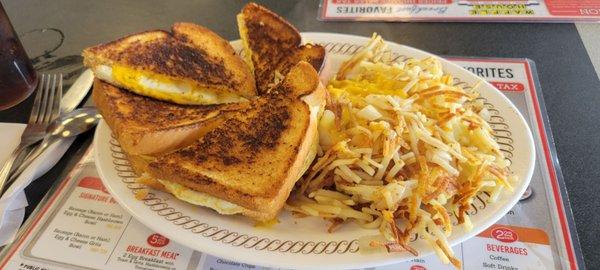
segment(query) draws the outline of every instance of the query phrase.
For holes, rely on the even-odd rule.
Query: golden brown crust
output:
[[[85,49],[82,54],[84,58],[84,65],[91,68],[101,65],[111,66],[117,64],[133,69],[167,76],[176,80],[189,81],[205,89],[219,93],[234,93],[249,98],[257,95],[252,74],[249,69],[236,54],[228,42],[206,28],[188,23],[178,23],[173,26],[173,33],[159,30],[144,32],[127,36],[114,41]]]
[[[205,193],[217,197],[213,194],[221,194],[226,193],[227,197],[221,199],[232,202],[230,199],[231,196],[253,201],[245,206],[238,204],[244,208],[242,214],[257,221],[269,221],[275,218],[284,204],[296,181],[286,181],[279,190],[278,194],[271,198],[267,198],[252,196],[248,196],[234,190],[224,190],[221,186],[216,185],[211,188],[207,188]],[[150,170],[149,164],[156,158],[152,157],[130,154],[125,152],[132,167],[137,174],[148,178]],[[298,171],[293,164],[288,177],[297,178],[301,175],[303,171]],[[164,173],[152,174],[156,176],[163,174],[166,179],[172,179],[166,181],[171,181],[179,183],[185,182],[185,179],[177,181],[169,173]],[[315,141],[311,134],[317,134],[311,132],[310,128],[303,143]],[[300,155],[306,155],[309,149],[302,146],[301,149],[307,149],[298,153]],[[248,209],[248,206],[260,206],[257,208]]]
[[[269,94],[274,95],[286,95],[294,97],[299,97],[310,94],[316,91],[320,82],[319,79],[318,74],[314,68],[309,64],[307,62],[301,61],[291,68],[287,74],[285,78],[278,87]]]
[[[291,68],[295,66],[298,63],[302,61],[308,62],[315,70],[320,71],[323,65],[325,58],[326,51],[321,45],[306,44],[299,47],[291,53],[286,56],[282,61],[278,63],[276,70],[282,74],[287,74]]]
[[[248,198],[257,197],[273,198],[276,194],[285,178],[284,174],[290,168],[308,125],[310,112],[307,105],[299,100],[295,101],[270,99],[261,99],[261,104],[254,108],[240,112],[226,120],[217,128],[209,132],[204,136],[189,146],[158,158],[150,167],[170,175],[178,175],[177,179],[169,179],[199,191],[223,198],[250,208],[259,207],[248,202]]]
[[[248,199],[254,200],[252,205],[258,205],[262,207],[253,210],[243,207],[242,214],[243,215],[258,221],[269,221],[275,218],[286,201],[295,181],[288,181],[280,190],[278,194],[273,198],[252,197]],[[149,165],[154,159],[154,157],[150,157],[131,154],[125,152],[130,163],[135,172],[142,177],[149,177],[148,173],[149,171]],[[236,193],[236,191],[225,191],[229,194]],[[310,141],[311,140],[310,136],[307,136],[306,141]],[[242,194],[236,194],[239,196],[245,196]],[[172,177],[169,175],[164,175],[167,177]],[[205,192],[206,194],[210,194],[210,192]],[[228,198],[222,198],[228,201]],[[217,190],[220,190],[217,185]],[[293,172],[293,169],[289,170]],[[171,179],[166,181],[172,181]]]
[[[253,67],[258,93],[263,94],[267,92],[268,86],[273,80],[273,75],[278,63],[299,46],[301,42],[301,38],[298,30],[278,15],[263,7],[254,3],[248,3],[242,10],[238,17],[238,24],[240,35],[242,39],[248,47],[246,52],[250,54],[247,59],[248,65]]]
[[[201,48],[205,51],[212,52],[219,52],[224,62],[224,66],[233,74],[233,78],[236,78],[238,86],[239,89],[248,92],[243,94],[247,97],[251,97],[256,95],[254,77],[248,66],[244,62],[241,58],[236,55],[235,51],[228,41],[222,38],[217,34],[207,28],[191,23],[178,22],[172,25],[172,32],[175,38],[195,48]]]
[[[86,49],[87,52],[110,58],[110,60],[123,65],[150,71],[156,73],[179,78],[185,78],[198,81],[207,84],[219,84],[231,88],[235,86],[236,81],[227,80],[234,75],[222,64],[222,60],[211,55],[206,51],[195,48],[178,40],[168,33],[163,31],[157,31],[155,32],[145,32],[140,35],[152,34],[157,37],[142,41],[137,38],[138,34],[133,35],[111,42]]]
[[[311,64],[316,70],[320,70],[323,64],[325,57],[325,50],[322,46],[309,44],[301,46],[301,38],[298,30],[281,17],[267,9],[254,3],[249,3],[242,10],[238,17],[238,26],[241,38],[244,44],[245,48],[246,57],[245,61],[252,67],[256,80],[257,90],[259,94],[266,94],[277,86],[273,84],[276,76],[287,74],[290,69],[301,61],[305,61]]]
[[[262,212],[261,217],[274,216],[281,208],[293,186],[302,173],[310,149],[316,141],[317,114],[311,111],[310,105],[318,110],[324,103],[324,89],[320,85],[317,73],[308,63],[302,62],[292,69],[280,87],[283,94],[274,94],[256,99],[248,109],[238,111],[227,115],[227,119],[215,129],[207,133],[194,143],[187,147],[159,157],[149,165],[149,172],[153,177],[176,182],[194,190],[226,200],[244,207],[251,211]]]
[[[225,111],[233,110],[241,106],[248,106],[243,104],[206,105],[200,106],[180,105],[162,101],[138,95],[96,79],[93,88],[93,99],[101,114],[124,149],[133,154],[156,154],[172,150],[190,143],[198,136],[207,125],[211,124],[208,120],[214,118]]]
[[[252,210],[244,207],[242,214],[243,215],[258,221],[269,221],[275,218],[286,201],[295,181],[287,181],[290,183],[284,185],[280,190],[278,194],[273,198],[252,197],[253,205],[258,205],[262,207]],[[132,167],[137,174],[141,176],[148,177],[147,172],[149,172],[149,164],[155,159],[152,157],[146,157],[125,152]],[[237,191],[227,191],[229,195]],[[311,137],[307,137],[305,141],[310,141]],[[245,196],[242,194],[238,194],[238,196]],[[228,198],[222,198],[228,201]],[[166,177],[170,177],[170,175],[166,175]],[[218,185],[216,188],[219,189]]]

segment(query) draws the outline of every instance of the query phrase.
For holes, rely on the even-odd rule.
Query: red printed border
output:
[[[557,0],[546,0],[545,4],[550,14],[557,16],[600,16],[600,0],[588,1]],[[590,13],[590,12],[595,13],[590,15],[582,14],[585,12]]]
[[[327,16],[327,7],[329,3],[329,0],[322,0],[321,15],[321,20],[340,21],[352,20],[363,21],[371,19],[375,21],[396,21],[400,22],[419,21],[444,22],[451,21],[476,22],[522,22],[533,21],[542,22],[547,21],[562,22],[592,21],[590,22],[600,21],[600,16],[544,16],[522,17],[514,16],[498,17],[456,16],[425,16],[421,17],[403,16],[388,17],[368,16],[340,17]]]

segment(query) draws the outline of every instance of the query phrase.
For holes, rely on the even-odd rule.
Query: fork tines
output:
[[[58,117],[60,110],[60,102],[62,98],[62,74],[56,75],[57,74],[50,75],[42,74],[38,83],[38,87],[32,110],[30,116],[29,123],[49,123]]]

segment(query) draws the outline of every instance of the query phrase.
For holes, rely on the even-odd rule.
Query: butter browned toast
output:
[[[228,42],[213,32],[201,26],[189,23],[175,23],[172,28],[171,33],[159,30],[144,32],[132,35],[107,43],[88,48],[83,51],[84,64],[93,70],[96,77],[117,86],[125,88],[138,94],[181,104],[213,104],[239,102],[254,97],[256,93],[254,78],[248,67],[236,54]]]
[[[253,100],[247,108],[229,112],[222,117],[226,119],[215,128],[207,132],[189,146],[155,158],[146,168],[150,176],[162,182],[173,182],[198,193],[222,199],[239,207],[238,212],[254,219],[263,221],[273,219],[283,206],[292,188],[314,158],[318,142],[317,127],[318,115],[325,102],[325,89],[320,83],[318,75],[312,66],[305,62],[299,62],[287,75],[276,92],[286,94],[271,94]]]
[[[93,89],[93,98],[96,106],[111,129],[113,134],[127,153],[139,155],[151,155],[166,152],[187,145],[200,136],[202,129],[211,123],[217,125],[217,121],[210,122],[209,120],[214,118],[224,111],[234,109],[248,103],[193,106],[176,104],[138,95],[132,92],[118,88],[96,78]]]
[[[277,84],[278,78],[288,73],[291,67],[300,61],[305,61],[309,63],[318,71],[321,69],[325,58],[325,51],[323,47],[309,44],[301,46],[301,36],[297,29],[280,16],[260,5],[253,3],[248,3],[237,16],[238,26],[241,39],[244,45],[244,59],[254,73],[258,93],[262,94],[266,93]]]
[[[283,28],[274,38],[290,37],[289,48],[279,40],[269,46],[264,38],[254,47],[258,61],[248,63],[255,70],[260,63],[260,76],[254,72],[237,56],[227,42],[205,28],[191,24],[175,24],[171,33],[160,31],[146,32],[87,49],[84,53],[86,65],[94,68],[97,79],[94,85],[93,97],[99,110],[129,159],[134,170],[153,187],[167,191],[183,201],[212,208],[223,214],[242,214],[257,220],[265,221],[274,218],[282,208],[292,188],[314,158],[318,143],[317,124],[319,115],[325,104],[326,91],[321,84],[315,67],[319,68],[325,58],[323,47],[312,45],[300,46],[299,34],[292,26],[266,9],[259,6],[258,21],[251,17],[246,22]],[[254,77],[263,76],[258,97]],[[242,37],[246,42],[260,37],[250,30],[248,37]],[[276,16],[270,22],[264,14]],[[201,87],[191,89],[189,81]],[[139,83],[149,81],[151,87]],[[229,104],[212,104],[234,102]]]
[[[165,189],[184,201],[212,208],[223,214],[241,214],[262,221],[272,219],[281,209],[293,186],[314,158],[318,142],[317,131],[318,114],[325,102],[325,91],[314,68],[306,62],[301,62],[292,69],[274,92],[243,103],[205,106],[190,106],[173,104],[138,95],[98,80],[94,83],[93,98],[98,108],[138,174],[160,181]]]

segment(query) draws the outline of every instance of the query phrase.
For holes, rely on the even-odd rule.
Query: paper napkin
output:
[[[26,206],[28,205],[24,190],[31,182],[44,174],[57,163],[72,143],[75,138],[68,138],[56,142],[51,145],[26,169],[23,172],[0,199],[0,247],[11,243],[14,239],[23,221]],[[18,145],[20,141],[20,137],[26,125],[25,124],[5,123],[0,123],[0,141],[5,142],[5,146],[0,151],[0,164],[4,164],[4,162]]]

